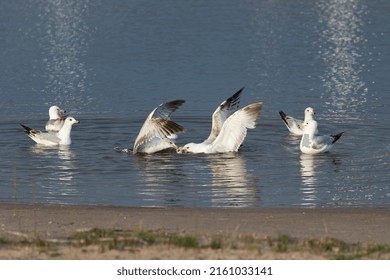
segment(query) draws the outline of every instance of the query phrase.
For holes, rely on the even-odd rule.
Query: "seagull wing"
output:
[[[256,127],[256,123],[261,111],[263,103],[260,102],[249,105],[237,111],[228,118],[225,122],[218,136],[213,143],[213,150],[216,152],[234,152],[238,150],[245,138],[247,133],[247,129],[252,129]]]
[[[21,125],[24,129],[25,133],[33,140],[37,143],[39,144],[48,145],[57,145],[61,140],[61,139],[57,137],[55,133],[51,133],[51,132],[48,133],[44,133],[39,130],[32,129],[22,124]]]
[[[153,110],[145,121],[136,139],[134,144],[133,153],[137,153],[140,147],[145,144],[153,140],[154,142],[159,140],[166,142],[168,138],[173,136],[177,133],[184,132],[185,130],[183,127],[174,122],[169,120],[171,114],[185,102],[182,100],[177,100],[165,103],[164,103],[159,106]]]
[[[220,132],[222,128],[225,121],[238,109],[240,101],[241,94],[244,89],[244,87],[240,89],[239,89],[236,93],[221,103],[214,112],[212,116],[212,128],[209,136],[204,142],[205,144],[209,144],[211,143],[216,139]]]
[[[334,143],[338,141],[344,132],[341,132],[341,133],[334,135],[329,135],[315,136],[313,140],[312,148],[316,150],[326,150],[330,148]]]
[[[148,118],[154,118],[169,119],[172,113],[176,111],[179,107],[185,103],[185,101],[183,100],[175,100],[173,101],[172,101],[160,104],[159,106],[155,108],[149,116]]]

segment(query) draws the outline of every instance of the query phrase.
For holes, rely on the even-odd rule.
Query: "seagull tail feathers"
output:
[[[283,111],[279,111],[279,113],[281,117],[285,124],[289,127],[287,120],[287,116]]]

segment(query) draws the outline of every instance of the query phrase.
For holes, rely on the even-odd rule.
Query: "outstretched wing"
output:
[[[220,133],[213,143],[213,149],[217,152],[233,152],[237,151],[246,137],[247,129],[252,129],[256,127],[256,123],[258,118],[259,118],[263,103],[260,102],[249,105],[237,111],[226,120],[222,128]]]
[[[167,139],[177,134],[185,131],[184,127],[181,126],[173,121],[169,120],[171,114],[182,105],[186,101],[182,100],[176,100],[170,102],[164,103],[159,106],[153,110],[145,121],[136,139],[134,144],[133,153],[137,153],[140,147],[148,142],[153,141],[156,143],[160,140],[167,143]]]
[[[202,143],[208,144],[212,143],[217,137],[219,134],[222,128],[225,121],[238,109],[240,100],[241,94],[244,89],[244,87],[240,89],[239,89],[236,93],[221,103],[214,112],[212,116],[212,128],[209,137]]]
[[[185,103],[185,100],[176,100],[172,101],[160,104],[159,106],[154,109],[148,117],[149,118],[153,118],[170,119],[171,114],[174,112],[181,106]]]

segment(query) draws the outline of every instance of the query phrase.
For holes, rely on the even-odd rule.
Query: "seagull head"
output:
[[[49,109],[49,115],[50,119],[56,119],[60,118],[64,116],[65,110],[61,109],[57,106],[51,106]]]
[[[195,143],[189,143],[187,144],[182,147],[178,147],[177,149],[177,153],[186,154],[184,153],[189,153],[193,152],[195,145]]]
[[[309,107],[305,109],[305,122],[309,120],[313,119],[313,118],[315,114],[314,109],[311,107]]]
[[[67,117],[65,120],[65,121],[64,125],[68,125],[79,124],[80,122],[81,121],[74,119],[76,118],[71,117]]]

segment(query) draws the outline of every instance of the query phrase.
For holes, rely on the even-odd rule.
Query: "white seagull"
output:
[[[333,144],[337,142],[344,132],[339,133],[335,135],[324,135],[320,136],[316,135],[318,123],[313,119],[306,122],[300,144],[300,149],[302,153],[309,154],[316,154],[328,152],[332,148]]]
[[[244,89],[244,87],[243,87],[230,97],[221,103],[214,112],[212,116],[212,126],[211,131],[209,136],[205,141],[204,139],[203,144],[210,144],[216,139],[220,132],[224,123],[239,107],[240,100],[241,94]]]
[[[65,121],[66,117],[64,114],[65,112],[65,110],[61,109],[57,106],[51,106],[49,109],[49,119],[47,122],[45,127],[46,131],[51,132],[59,132],[59,131],[62,127]]]
[[[310,120],[312,120],[315,114],[313,108],[309,107],[307,108],[306,108],[304,112],[305,114],[304,119],[303,121],[292,117],[287,115],[282,111],[279,111],[279,113],[286,126],[291,133],[295,135],[302,135],[303,133],[303,129],[305,125],[305,123],[309,121]]]
[[[146,119],[136,139],[132,150],[133,154],[142,153],[150,154],[171,148],[177,150],[177,147],[173,141],[177,137],[177,133],[185,132],[185,128],[170,120],[170,115],[180,107],[185,101],[183,100],[175,100],[170,102],[162,103],[151,112]],[[117,151],[129,152],[129,149],[116,148]]]
[[[21,125],[24,129],[28,136],[37,143],[43,145],[49,146],[60,145],[71,145],[71,139],[70,135],[71,133],[72,125],[80,123],[80,121],[72,117],[67,117],[64,122],[62,127],[57,133],[53,132],[49,132],[45,133],[38,130],[32,129],[22,124]]]
[[[256,122],[260,114],[263,103],[259,102],[251,104],[233,113],[231,112],[237,108],[242,89],[234,95],[220,104],[219,106],[213,114],[212,125],[212,129],[209,137],[201,143],[189,143],[178,149],[178,153],[205,153],[209,154],[214,153],[237,152],[245,138],[246,137],[247,129],[252,129],[256,127]]]

